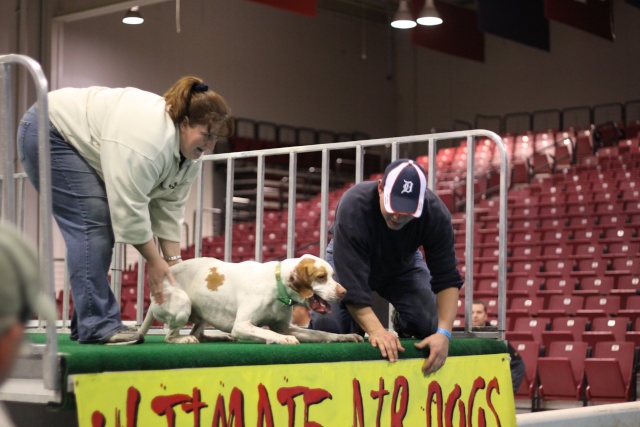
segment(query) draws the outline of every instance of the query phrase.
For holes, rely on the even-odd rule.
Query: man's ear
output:
[[[382,180],[380,178],[378,181],[378,189],[379,193],[383,192]]]

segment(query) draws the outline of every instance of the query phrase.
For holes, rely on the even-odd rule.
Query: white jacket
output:
[[[167,113],[165,100],[161,96],[133,88],[118,88],[91,87],[82,89],[66,88],[50,92],[48,96],[50,120],[65,140],[75,147],[105,182],[113,229],[116,242],[139,244],[149,241],[154,235],[167,240],[180,242],[181,238],[181,229],[184,218],[184,207],[193,181],[200,171],[200,163],[186,160],[180,168],[179,129]]]

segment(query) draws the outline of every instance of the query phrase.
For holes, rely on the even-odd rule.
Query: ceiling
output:
[[[318,0],[318,8],[322,10],[329,11],[359,19],[363,18],[369,21],[382,24],[388,24],[391,17],[398,7],[398,0]],[[476,0],[438,0],[455,6],[476,9]]]

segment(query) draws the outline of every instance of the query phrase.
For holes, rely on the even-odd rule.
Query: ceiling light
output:
[[[426,26],[433,26],[442,24],[444,22],[441,18],[434,5],[433,0],[426,0],[425,4],[418,17],[417,22],[418,24]]]
[[[400,29],[405,29],[412,28],[416,26],[416,22],[414,21],[409,8],[407,0],[400,0],[398,10],[395,14],[394,19],[391,23],[392,27]]]
[[[139,11],[139,7],[137,6],[133,6],[126,12],[125,16],[122,21],[123,23],[133,25],[142,24],[144,21]]]

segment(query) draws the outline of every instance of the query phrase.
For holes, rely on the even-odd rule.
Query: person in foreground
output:
[[[394,325],[400,337],[415,337],[422,340],[414,345],[420,349],[429,347],[429,355],[422,368],[425,375],[435,372],[443,366],[447,358],[452,329],[457,310],[458,292],[463,282],[458,269],[454,249],[454,235],[449,211],[437,195],[426,187],[426,173],[418,163],[408,159],[399,159],[386,168],[383,179],[359,183],[345,192],[338,204],[334,222],[330,228],[333,237],[327,248],[327,259],[334,267],[338,281],[348,290],[340,304],[332,304],[332,314],[326,315],[312,314],[312,328],[338,333],[367,333],[372,346],[379,348],[381,355],[391,362],[398,360],[398,353],[404,351],[398,336],[385,328],[372,309],[371,292],[375,291],[393,305],[396,313]],[[421,246],[425,252],[426,264],[420,251]]]
[[[508,341],[507,343],[507,347],[510,358],[510,366],[514,396],[520,385],[525,375],[526,367],[524,361],[518,353]],[[472,306],[472,325],[476,327],[489,326],[490,324],[487,319],[488,315],[485,303],[479,300],[474,300]]]
[[[14,227],[6,223],[0,223],[0,275],[1,279],[0,284],[0,331],[0,385],[4,383],[10,373],[21,348],[25,324],[34,315],[38,313],[42,315],[45,320],[55,322],[56,318],[55,309],[42,291],[42,284],[40,270],[35,252],[31,246],[18,234]],[[0,406],[0,426],[9,427],[13,425],[5,411],[3,406]]]
[[[192,184],[202,167],[199,161],[204,152],[213,148],[218,138],[231,136],[235,127],[227,102],[197,77],[187,76],[179,79],[162,97],[136,88],[114,88],[96,87],[59,89],[48,94],[51,148],[51,174],[53,213],[66,243],[68,268],[74,307],[71,323],[71,339],[80,343],[135,344],[143,341],[143,337],[135,331],[124,326],[121,320],[120,309],[109,286],[108,274],[114,242],[131,244],[143,255],[148,265],[148,280],[151,296],[159,303],[163,302],[162,283],[165,278],[174,283],[169,267],[180,260],[180,243],[185,204]],[[39,190],[37,109],[34,105],[23,117],[18,130],[18,153],[31,182]],[[158,240],[162,255],[156,246],[154,235]]]

